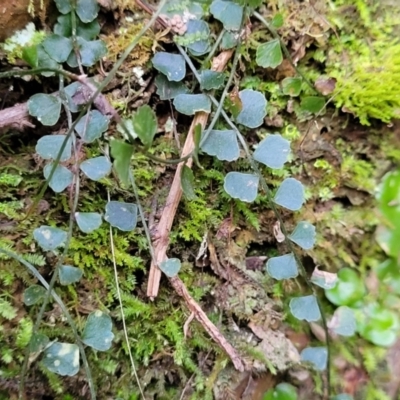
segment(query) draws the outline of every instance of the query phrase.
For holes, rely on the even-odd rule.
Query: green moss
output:
[[[394,24],[393,15],[388,11],[366,0],[356,0],[355,5],[357,15],[351,15],[349,11],[345,11],[345,6],[349,4],[340,0],[335,2],[338,7],[331,19],[340,30],[339,36],[332,36],[327,59],[327,68],[329,75],[337,80],[333,96],[336,106],[341,107],[357,116],[362,124],[370,125],[370,119],[378,119],[388,124],[392,119],[400,117],[400,94],[399,90],[400,82],[400,43],[393,31]]]

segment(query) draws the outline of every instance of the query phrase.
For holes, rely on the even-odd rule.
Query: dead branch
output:
[[[147,295],[151,298],[156,297],[158,293],[160,280],[161,276],[161,272],[158,266],[161,262],[166,260],[166,253],[169,242],[169,235],[182,194],[181,183],[181,171],[185,163],[183,162],[178,165],[169,194],[167,198],[166,203],[157,228],[155,243],[154,244],[155,260],[152,261],[147,289]],[[185,141],[181,156],[182,158],[191,153],[194,149],[194,142],[193,135],[195,127],[199,124],[204,128],[208,120],[208,113],[200,112],[195,115]],[[212,69],[219,72],[223,71],[233,53],[231,50],[223,52],[212,61]],[[189,168],[192,164],[191,157],[186,163]]]

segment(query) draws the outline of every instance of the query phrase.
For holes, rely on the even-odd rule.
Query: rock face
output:
[[[33,21],[34,17],[28,12],[28,8],[31,2],[36,16],[37,16],[41,13],[40,0],[10,0],[6,1],[2,1],[0,5],[0,42],[2,42],[7,38],[11,36],[15,31],[23,29],[27,24],[29,22]],[[44,10],[46,10],[46,5],[49,1],[44,1]]]

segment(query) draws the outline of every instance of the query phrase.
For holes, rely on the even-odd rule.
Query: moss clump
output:
[[[337,106],[342,107],[356,115],[364,125],[370,125],[370,118],[376,118],[388,124],[394,118],[400,118],[400,44],[392,42],[392,44],[383,48],[379,48],[380,44],[376,43],[373,47],[371,54],[367,57],[353,59],[351,63],[351,73],[344,75],[336,74],[337,83],[335,91],[335,98]]]
[[[344,0],[336,0],[334,3],[336,8],[330,17],[332,24],[336,26],[338,34],[331,38],[326,61],[328,74],[337,80],[336,87],[333,94],[334,101],[338,107],[342,107],[344,111],[350,112],[359,118],[361,124],[370,125],[370,119],[378,119],[386,123],[396,118],[400,118],[400,47],[394,15],[400,11],[399,5],[394,5],[392,9],[384,3],[380,4],[367,0],[356,0],[352,6]]]

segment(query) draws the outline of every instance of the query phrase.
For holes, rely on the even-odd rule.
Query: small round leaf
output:
[[[134,114],[132,118],[133,124],[133,128],[135,133],[140,139],[143,144],[146,148],[150,147],[153,141],[155,135],[157,131],[157,120],[155,112],[148,105],[144,105],[139,107],[135,114]]]
[[[76,212],[75,215],[76,220],[80,230],[85,233],[90,233],[99,228],[102,222],[102,218],[100,214],[99,213],[91,212],[84,213],[80,212]]]
[[[47,36],[42,43],[42,45],[45,50],[52,59],[59,63],[62,63],[66,61],[73,48],[72,41],[71,39],[66,37],[55,34]]]
[[[205,142],[201,144],[201,150],[207,154],[215,156],[220,160],[233,161],[238,159],[240,154],[240,150],[235,132],[232,130],[211,130]]]
[[[34,238],[38,243],[41,248],[45,251],[49,251],[54,250],[58,247],[64,244],[67,238],[67,233],[61,229],[49,226],[41,226],[40,228],[36,228],[33,233]]]
[[[112,332],[112,322],[110,316],[106,314],[99,310],[95,310],[97,311],[91,313],[88,318],[85,327],[82,337],[82,341],[87,345],[97,350],[102,351],[106,351],[111,347],[114,336]]]
[[[90,143],[97,139],[101,137],[102,133],[104,133],[108,128],[109,121],[107,117],[106,117],[97,110],[94,110],[89,112],[86,116],[82,117],[75,127],[76,131],[85,143]]]
[[[39,139],[36,146],[36,152],[44,159],[51,159],[55,160],[65,140],[68,141],[67,142],[61,155],[59,161],[64,161],[68,160],[71,156],[71,151],[72,143],[71,138],[67,139],[65,135],[46,135]]]
[[[193,115],[197,112],[204,112],[209,113],[211,110],[211,100],[207,95],[203,94],[181,94],[176,96],[173,102],[176,109],[181,113],[187,115]]]
[[[283,138],[278,134],[274,134],[268,136],[260,142],[255,151],[253,155],[254,159],[264,164],[270,168],[278,169],[282,168],[288,157],[290,152],[290,142]]]
[[[297,319],[301,320],[305,320],[309,322],[315,321],[319,320],[321,316],[317,301],[314,295],[292,298],[289,305],[291,312]]]
[[[300,78],[292,77],[286,77],[282,82],[282,90],[285,95],[288,95],[294,97],[299,95],[301,91],[302,81]]]
[[[281,256],[275,257],[268,259],[266,266],[267,271],[271,277],[278,280],[295,278],[298,274],[298,269],[296,261],[294,255],[292,253]]]
[[[40,93],[38,94],[32,95],[28,101],[28,106],[29,114],[37,118],[39,122],[46,126],[52,126],[56,124],[60,116],[61,106],[61,102],[59,98],[51,95]]]
[[[81,61],[83,66],[92,66],[104,56],[107,54],[107,48],[105,44],[102,40],[97,40],[87,41],[82,37],[78,37],[77,40],[78,46],[80,53]],[[74,54],[73,51],[67,61],[68,65],[74,67],[77,65],[75,52]]]
[[[256,128],[262,125],[264,118],[266,114],[266,110],[267,102],[264,95],[260,92],[249,89],[246,89],[239,92],[239,97],[242,104],[242,108],[236,119],[237,122],[249,128]]]
[[[169,81],[164,74],[158,74],[155,80],[155,84],[157,88],[157,93],[161,100],[169,100],[174,99],[177,95],[181,94],[185,94],[188,92],[188,88],[181,82]]]
[[[29,343],[29,349],[30,353],[34,353],[39,354],[46,348],[50,340],[49,340],[48,336],[45,335],[41,333],[33,333]]]
[[[210,11],[216,19],[222,22],[223,25],[226,30],[233,30],[238,31],[241,26],[243,15],[243,7],[231,1],[214,0],[210,7]]]
[[[260,66],[266,68],[275,68],[281,64],[283,60],[282,52],[280,44],[279,39],[274,39],[266,43],[262,44],[257,47],[256,56],[256,63]]]
[[[70,12],[71,12],[72,9],[71,0],[55,0],[56,5],[61,14],[66,14]]]
[[[200,75],[200,86],[202,90],[209,90],[218,89],[223,86],[225,79],[225,75],[223,72],[219,72],[211,70],[203,70]]]
[[[173,277],[177,275],[181,267],[181,263],[179,259],[173,258],[172,258],[165,261],[161,262],[159,266],[162,272],[163,272],[169,277]]]
[[[197,56],[203,55],[209,51],[210,46],[209,42],[210,34],[209,26],[205,21],[201,20],[194,19],[190,19],[187,23],[187,29],[184,36],[181,39],[184,44],[186,38],[189,41],[186,45],[192,55]],[[193,41],[192,37],[199,38],[199,39]]]
[[[326,347],[308,347],[303,350],[300,355],[301,357],[301,361],[306,362],[304,361],[309,362],[313,364],[315,369],[319,371],[322,371],[326,369],[327,364],[328,352]]]
[[[313,113],[317,113],[321,111],[325,104],[325,100],[323,97],[313,96],[309,96],[303,98],[300,105],[301,110],[306,111]]]
[[[79,370],[79,349],[77,345],[68,343],[61,343],[57,342],[54,343],[44,351],[43,359],[42,361],[44,366],[52,372],[56,373],[62,376],[73,376],[77,374]]]
[[[316,231],[314,226],[308,222],[304,221],[300,221],[297,225],[295,229],[289,237],[290,241],[291,240],[305,250],[309,250],[313,248],[315,241],[316,235]]]
[[[108,175],[111,171],[112,165],[108,158],[104,156],[98,156],[100,157],[91,158],[82,162],[80,166],[81,171],[90,179],[94,181],[98,181]]]
[[[252,202],[256,199],[258,190],[259,178],[257,175],[235,172],[230,172],[225,176],[224,183],[224,189],[231,197],[239,199],[246,202]]]
[[[61,265],[59,269],[59,276],[60,284],[63,285],[68,285],[74,283],[79,282],[83,275],[82,269],[68,265]]]
[[[304,202],[304,189],[302,184],[297,180],[293,178],[286,178],[281,184],[276,193],[274,199],[275,203],[288,209],[294,211],[299,210]]]
[[[169,81],[181,81],[184,77],[186,73],[186,66],[184,58],[181,55],[164,52],[159,52],[154,55],[152,61],[153,65],[157,70],[161,72],[167,77]]]
[[[73,181],[73,175],[71,171],[65,167],[61,165],[57,165],[50,181],[49,180],[49,185],[52,190],[57,193],[61,192],[69,186]],[[44,167],[43,173],[45,178],[48,179],[54,164],[50,163]]]
[[[82,22],[87,23],[93,21],[97,16],[99,9],[99,8],[98,4],[96,0],[76,0],[76,6],[75,10],[79,18]]]
[[[336,309],[331,319],[328,323],[328,328],[334,331],[336,334],[344,336],[353,336],[356,330],[356,321],[354,311],[350,308],[345,306],[341,306]]]
[[[122,202],[114,201],[109,201],[106,206],[105,220],[110,223],[110,225],[119,229],[123,231],[129,231],[133,230],[136,226],[137,220],[137,206],[134,204]]]
[[[32,285],[25,290],[23,296],[23,301],[25,305],[30,306],[35,304],[42,300],[45,296],[46,294],[46,290],[43,286],[37,285]]]

